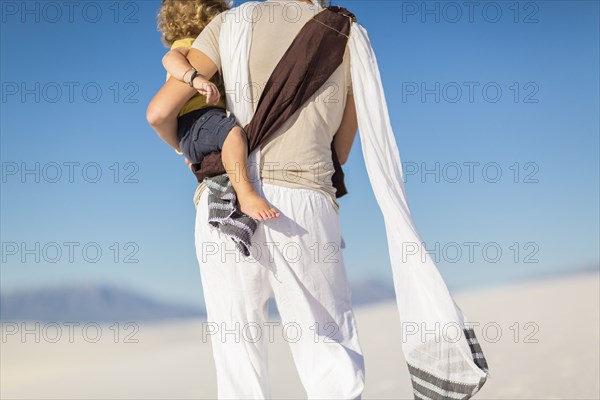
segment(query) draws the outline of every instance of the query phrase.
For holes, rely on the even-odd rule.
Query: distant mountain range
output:
[[[141,321],[174,318],[191,318],[206,317],[205,311],[200,307],[195,308],[190,306],[164,303],[126,289],[109,286],[84,285],[76,286],[26,290],[0,295],[0,321],[17,321],[24,320],[61,322],[78,321],[110,322],[127,321]]]
[[[363,281],[354,282],[350,285],[352,296],[352,302],[353,306],[363,305],[385,301],[395,300],[395,292],[392,281],[388,284],[377,280],[361,280]]]
[[[160,301],[128,289],[113,286],[84,284],[80,285],[38,289],[30,289],[0,294],[0,321],[26,321],[77,322],[88,321],[101,322],[141,321],[189,318],[206,318],[206,312],[201,305],[197,307]],[[392,286],[373,280],[363,280],[351,285],[353,306],[394,299],[394,290]],[[277,317],[277,309],[271,299],[270,314]]]
[[[78,285],[38,289],[32,289],[0,293],[0,321],[84,322],[120,322],[194,318],[206,319],[206,311],[200,303],[196,306],[164,302],[126,288],[94,284],[78,284]],[[395,301],[395,293],[393,283],[370,279],[351,282],[352,304],[358,306],[385,301]],[[575,269],[551,272],[541,276],[521,277],[512,281],[520,282],[580,273],[598,272],[598,265],[590,265]],[[278,319],[276,306],[272,298],[269,305],[269,315]],[[463,289],[449,287],[452,292]]]

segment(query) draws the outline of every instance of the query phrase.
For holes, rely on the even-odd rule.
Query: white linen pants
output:
[[[360,399],[364,388],[365,379],[364,360],[358,337],[341,246],[342,242],[338,212],[322,193],[309,189],[287,188],[257,181],[254,185],[258,192],[282,214],[279,218],[260,222],[252,240],[251,255],[246,259],[239,253],[231,241],[208,224],[207,189],[202,192],[197,208],[195,237],[207,315],[206,336],[210,336],[216,370],[218,399],[267,399],[271,397],[268,372],[267,345],[274,340],[273,323],[280,324],[284,340],[289,343],[296,368],[309,399]],[[275,300],[282,321],[268,321],[268,301],[272,296]]]

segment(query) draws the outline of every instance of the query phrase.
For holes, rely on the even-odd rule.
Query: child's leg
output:
[[[247,139],[245,134],[239,126],[235,126],[229,133],[224,141],[221,153],[222,159],[225,169],[229,176],[239,201],[241,211],[250,216],[258,220],[264,220],[279,217],[280,213],[261,197],[256,192],[248,179],[247,168]]]

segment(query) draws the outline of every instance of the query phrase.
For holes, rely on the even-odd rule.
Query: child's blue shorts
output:
[[[186,158],[193,164],[199,164],[205,156],[214,151],[218,151],[222,150],[223,144],[228,134],[236,124],[236,118],[231,112],[229,117],[225,109],[218,107],[208,107],[190,112],[178,117],[178,137],[181,150]]]

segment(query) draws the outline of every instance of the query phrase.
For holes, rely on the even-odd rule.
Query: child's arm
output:
[[[186,58],[187,55],[190,49],[182,46],[170,50],[163,56],[162,61],[163,66],[168,73],[175,78],[180,81],[184,81],[184,74],[193,68],[189,63]]]
[[[169,51],[163,56],[162,63],[167,72],[173,77],[183,82],[189,82],[184,80],[184,75],[193,69],[192,65],[189,62],[186,57],[189,53],[190,49],[183,47],[178,47]]]
[[[177,134],[177,117],[179,112],[185,103],[196,93],[196,89],[192,88],[176,79],[170,78],[157,93],[148,105],[146,116],[148,122],[158,134],[160,138],[176,150],[180,152]]]
[[[217,103],[221,97],[217,87],[210,80],[217,70],[216,66],[209,57],[202,52],[193,48],[189,49],[182,47],[178,47],[167,52],[163,58],[163,65],[169,74],[180,81],[188,84],[194,70],[197,69],[200,73],[194,81],[194,86],[200,94],[206,96],[207,103]]]

